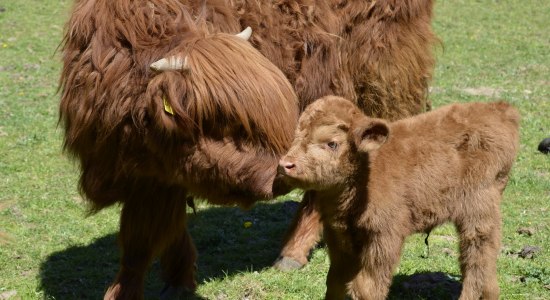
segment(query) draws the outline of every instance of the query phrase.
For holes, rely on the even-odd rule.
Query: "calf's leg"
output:
[[[499,289],[497,279],[497,272],[496,265],[500,244],[501,227],[500,222],[500,215],[497,207],[493,212],[472,218],[457,225],[460,236],[460,256],[461,270],[463,278],[463,286],[460,298],[461,300],[478,299],[498,299],[499,295]]]
[[[322,229],[322,225],[320,221],[320,214],[312,196],[311,192],[306,192],[295,216],[285,238],[284,245],[279,257],[273,266],[277,269],[285,271],[294,269],[298,269],[305,265],[308,261],[308,256],[311,250],[319,240]]]
[[[103,299],[143,299],[144,275],[154,257],[163,254],[163,267],[170,263],[171,267],[163,269],[163,274],[167,283],[194,289],[195,285],[193,278],[195,254],[193,245],[185,229],[186,214],[185,191],[177,187],[167,187],[144,181],[137,182],[130,188],[131,192],[123,203],[120,225],[119,242],[121,250],[121,266],[117,277],[105,295]]]
[[[365,264],[348,286],[352,299],[361,299],[382,300],[387,298],[392,280],[394,270],[400,259],[401,251],[404,239],[398,236],[393,236],[381,234],[377,234],[371,237],[362,253],[363,257],[362,262]]]
[[[326,284],[327,288],[325,296],[325,300],[341,300],[345,299],[346,293],[346,288],[347,278],[343,277],[350,273],[349,272],[344,265],[331,261],[331,263],[327,277]],[[349,265],[348,268],[352,268]]]

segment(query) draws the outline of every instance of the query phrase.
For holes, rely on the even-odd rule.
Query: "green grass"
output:
[[[86,207],[76,190],[77,169],[61,151],[61,131],[57,126],[59,96],[56,92],[60,61],[56,50],[72,1],[19,0],[0,2],[0,89],[0,233],[0,296],[16,293],[11,299],[99,299],[119,268],[116,241],[119,207],[110,208],[90,217],[86,217]],[[435,107],[451,102],[488,101],[497,98],[506,100],[517,106],[522,113],[521,150],[502,204],[503,220],[503,248],[497,263],[502,299],[550,299],[550,158],[535,151],[539,142],[550,134],[550,2],[545,0],[517,1],[455,1],[441,0],[436,3],[434,27],[444,46],[437,50],[438,59],[431,97]],[[328,259],[322,245],[312,253],[311,262],[304,269],[289,273],[276,272],[269,267],[277,255],[282,237],[290,219],[285,201],[300,199],[295,192],[276,201],[260,204],[250,211],[199,204],[197,216],[191,216],[191,231],[200,253],[198,296],[210,299],[318,299],[324,295]],[[443,226],[430,235],[430,254],[428,258],[420,257],[425,253],[424,236],[416,235],[408,239],[392,288],[391,298],[450,298],[448,291],[456,288],[459,274],[456,236],[451,226]],[[148,278],[145,295],[154,299],[163,285],[158,279],[158,264],[154,263]],[[445,272],[438,284],[418,285],[416,276],[425,272]],[[514,254],[527,245],[537,246],[543,249],[532,259],[523,259]],[[520,235],[516,232],[521,227],[533,228],[533,236]],[[243,221],[253,221],[252,228],[243,228]]]

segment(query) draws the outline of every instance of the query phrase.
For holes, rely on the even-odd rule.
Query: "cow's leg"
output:
[[[284,245],[279,257],[273,266],[280,270],[291,270],[300,268],[308,262],[308,256],[311,250],[319,240],[322,229],[322,225],[320,221],[320,214],[317,207],[314,202],[311,192],[306,192],[303,198],[296,215],[286,236]]]
[[[161,257],[162,277],[166,285],[161,294],[161,299],[170,299],[177,298],[181,293],[196,290],[195,274],[196,268],[195,262],[197,257],[195,248],[190,235],[186,229],[185,222],[178,224],[180,229],[180,234],[168,248],[167,247]]]
[[[167,187],[155,185],[149,182],[138,182],[133,186],[132,193],[123,204],[121,215],[119,242],[121,249],[121,267],[115,281],[105,295],[104,299],[143,299],[143,293],[144,275],[153,258],[163,253],[165,249],[181,247],[182,251],[181,255],[191,255],[187,258],[181,259],[183,267],[187,265],[193,265],[194,261],[190,263],[188,261],[194,260],[194,252],[192,243],[185,231],[186,210],[185,191],[176,187]],[[181,274],[188,274],[193,271],[191,267],[191,271],[183,270]],[[184,285],[181,275],[179,285]],[[174,249],[167,252],[175,252]]]
[[[481,215],[478,214],[457,224],[457,228],[460,236],[460,258],[463,286],[460,299],[498,299],[499,293],[496,264],[500,245],[500,236],[501,232],[500,215],[498,208],[497,208]]]

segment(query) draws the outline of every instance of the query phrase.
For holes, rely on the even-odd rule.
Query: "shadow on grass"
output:
[[[398,274],[394,276],[388,299],[396,300],[401,299],[417,299],[436,300],[443,299],[454,300],[459,298],[462,287],[460,280],[460,276],[451,275],[440,272],[423,272],[410,275],[402,275]]]
[[[199,254],[197,279],[199,284],[206,280],[220,278],[237,273],[260,270],[271,266],[279,253],[283,237],[287,229],[297,207],[297,202],[289,201],[273,203],[258,203],[251,210],[245,211],[235,207],[216,207],[204,209],[198,209],[196,215],[190,214],[188,226]],[[100,238],[87,246],[74,246],[52,254],[40,266],[41,288],[45,294],[45,298],[66,299],[101,299],[107,287],[115,277],[119,266],[119,254],[115,233]],[[160,268],[158,262],[154,262],[146,277],[145,294],[146,299],[156,299],[164,284],[159,280]]]
[[[189,228],[199,254],[197,279],[199,284],[210,279],[220,279],[241,272],[257,271],[270,267],[278,255],[282,240],[297,207],[297,202],[289,201],[274,203],[259,203],[247,212],[237,208],[217,207],[198,210],[196,215],[189,214]],[[115,277],[119,266],[119,254],[115,234],[109,234],[85,246],[74,246],[52,254],[42,264],[40,268],[41,285],[45,298],[66,299],[101,299],[107,287]],[[455,278],[443,273],[420,273],[408,276],[399,274],[394,277],[389,299],[458,299],[462,285]],[[144,295],[146,299],[157,299],[164,284],[160,280],[160,268],[158,262],[154,262],[146,278]],[[251,226],[245,229],[244,222],[250,222]],[[187,296],[192,299],[201,299],[196,296]]]

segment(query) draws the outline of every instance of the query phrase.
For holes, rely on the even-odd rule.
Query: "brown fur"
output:
[[[279,169],[289,184],[307,190],[319,207],[331,263],[327,279],[326,299],[343,299],[347,292],[355,299],[384,299],[388,292],[395,266],[398,262],[405,238],[415,232],[426,232],[445,222],[453,222],[460,237],[460,260],[463,279],[462,299],[498,299],[499,291],[496,275],[496,261],[500,245],[501,221],[499,207],[508,176],[519,147],[519,115],[516,109],[504,102],[486,103],[454,104],[414,117],[392,123],[367,117],[352,103],[342,98],[329,96],[315,102],[307,108],[300,118],[294,142],[288,153],[281,159]]]
[[[358,104],[368,115],[392,119],[399,119],[424,111],[427,105],[427,89],[434,63],[432,48],[436,40],[431,28],[433,0],[333,0],[329,1],[299,0],[257,1],[235,0],[234,4],[241,27],[250,26],[254,29],[252,44],[281,69],[294,85],[302,108],[316,99],[326,95],[337,95],[345,97]]]
[[[180,204],[189,195],[208,199],[211,203],[249,206],[255,201],[284,193],[289,189],[276,178],[277,160],[289,147],[300,109],[319,97],[329,94],[346,96],[370,114],[390,118],[399,118],[420,112],[426,108],[427,85],[434,63],[431,51],[435,39],[430,27],[432,0],[336,1],[295,0],[251,1],[236,0],[180,1],[152,0],[140,1],[77,0],[67,25],[63,45],[63,68],[60,80],[61,99],[60,118],[65,130],[64,147],[79,161],[81,168],[80,189],[95,211],[116,203],[122,203],[120,242],[122,250],[121,270],[107,296],[122,298],[140,297],[144,272],[154,256],[163,256],[167,282],[174,286],[196,287],[193,279],[194,247],[185,230],[185,206]],[[314,205],[304,211],[281,254],[287,256],[286,249],[294,249],[293,259],[306,263],[308,251],[317,239],[320,226]],[[175,55],[188,55],[191,70],[187,71],[152,72],[148,66],[156,60]],[[251,25],[254,32],[249,44],[232,35]],[[174,115],[165,112],[163,102],[164,98],[174,110]],[[154,226],[135,229],[140,221]]]

